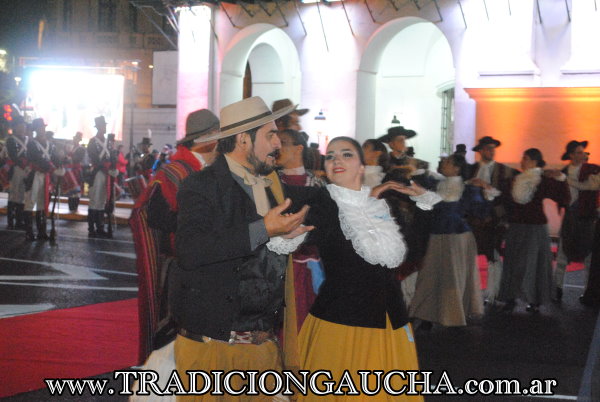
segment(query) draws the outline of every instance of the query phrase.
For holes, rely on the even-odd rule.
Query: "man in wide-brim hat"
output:
[[[485,136],[481,138],[480,138],[477,145],[471,149],[475,152],[480,152],[485,149],[491,150],[501,146],[501,141],[497,140],[490,136]],[[494,147],[489,147],[492,146]],[[492,159],[494,158],[489,158]]]
[[[278,152],[281,146],[274,120],[292,111],[292,106],[273,113],[260,97],[252,97],[224,107],[220,114],[220,132],[200,138],[201,143],[218,140],[217,149],[220,153],[213,164],[207,168],[192,174],[183,182],[177,196],[179,210],[176,237],[176,251],[178,262],[169,291],[174,297],[172,311],[181,328],[175,342],[175,356],[178,371],[183,379],[186,370],[229,370],[245,367],[261,371],[281,369],[281,357],[274,339],[275,322],[283,307],[285,274],[289,256],[274,253],[267,246],[271,239],[286,234],[290,237],[301,235],[312,228],[301,226],[308,208],[304,207],[297,213],[281,214],[291,205],[289,200],[284,201],[283,188],[273,170]]]
[[[418,170],[417,174],[421,173],[428,169],[428,162],[415,158],[414,146],[412,150],[412,155],[409,155],[406,140],[414,137],[418,134],[413,130],[407,129],[401,126],[396,126],[388,129],[386,134],[377,139],[385,143],[392,149],[389,155],[389,163],[390,169],[399,168],[412,173]]]
[[[192,111],[187,117],[184,137],[177,141],[176,151],[171,157],[170,163],[161,165],[153,179],[144,190],[137,200],[130,219],[137,257],[136,261],[140,293],[138,299],[140,310],[140,352],[139,361],[143,363],[152,351],[168,343],[174,338],[174,326],[172,321],[166,320],[161,306],[167,306],[167,283],[154,281],[154,278],[162,277],[162,266],[159,262],[175,256],[174,242],[179,208],[177,201],[177,193],[182,181],[192,173],[208,166],[214,159],[214,150],[217,141],[200,143],[194,142],[202,137],[216,133],[219,129],[219,118],[208,109]],[[153,354],[148,360],[147,367],[152,367],[152,362],[161,354]],[[158,314],[151,314],[152,307]]]
[[[561,224],[559,245],[556,268],[554,272],[554,281],[556,288],[556,300],[561,301],[563,293],[563,285],[566,268],[570,262],[583,262],[586,270],[590,267],[595,222],[597,218],[598,196],[598,190],[586,190],[580,189],[582,183],[586,182],[590,176],[600,173],[600,166],[586,162],[587,156],[585,149],[588,145],[588,141],[580,141],[572,140],[567,145],[561,160],[570,161],[568,165],[563,168],[562,172],[567,176],[571,197],[570,205],[566,210]]]
[[[273,102],[272,109],[273,112],[276,113],[282,110],[286,110],[292,108],[290,112],[282,116],[275,120],[275,124],[279,130],[290,129],[298,131],[302,131],[302,128],[300,124],[300,117],[304,115],[310,111],[306,108],[298,108],[298,104],[294,106],[291,100],[286,98],[287,99],[280,99]]]
[[[479,139],[478,144],[471,149],[480,155],[479,161],[469,167],[469,183],[480,188],[483,202],[487,204],[485,208],[481,208],[481,216],[468,216],[467,220],[472,229],[477,243],[478,253],[486,256],[488,263],[488,275],[487,288],[485,293],[487,302],[493,303],[499,290],[503,264],[500,255],[500,251],[506,225],[506,214],[507,200],[511,197],[499,197],[503,194],[510,194],[511,182],[517,171],[508,166],[495,161],[496,148],[501,146],[501,142],[490,136],[484,136]]]

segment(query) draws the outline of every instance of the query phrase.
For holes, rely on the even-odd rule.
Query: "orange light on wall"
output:
[[[476,101],[476,137],[491,136],[503,142],[496,152],[496,159],[501,162],[517,166],[524,150],[532,147],[539,148],[550,166],[556,167],[566,164],[560,160],[568,140],[589,140],[587,151],[591,153],[590,162],[600,163],[600,88],[592,87],[581,87],[579,88],[471,88],[466,90],[470,97]]]

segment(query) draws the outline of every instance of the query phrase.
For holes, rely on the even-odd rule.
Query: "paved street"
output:
[[[57,240],[55,244],[48,242],[26,242],[23,231],[0,230],[0,317],[5,317],[32,312],[73,307],[104,302],[133,298],[137,296],[137,277],[135,271],[135,255],[130,230],[125,226],[119,226],[114,235],[114,239],[87,239],[87,223],[71,221],[60,221],[57,226]]]
[[[434,371],[436,380],[445,369],[454,384],[460,385],[469,378],[519,378],[523,384],[534,378],[556,378],[558,383],[554,400],[563,401],[574,400],[578,392],[595,323],[597,312],[579,305],[577,298],[582,289],[585,273],[578,271],[567,274],[567,284],[563,304],[543,306],[540,314],[532,315],[524,311],[524,305],[519,305],[512,315],[490,313],[480,322],[470,327],[459,329],[434,328],[430,333],[417,330],[416,335],[421,369]],[[0,316],[4,317],[133,298],[137,291],[134,248],[129,227],[120,225],[113,240],[87,239],[87,227],[84,222],[60,221],[58,227],[58,239],[55,245],[45,242],[25,242],[23,232],[0,230]],[[41,401],[49,398],[46,390],[40,390],[4,399],[8,401]],[[522,401],[542,399],[527,397],[490,397],[483,400]],[[426,398],[427,401],[450,400],[463,401],[466,397],[435,396]],[[104,400],[98,397],[69,398],[65,396],[60,400]],[[126,400],[112,396],[109,400]],[[481,396],[470,400],[482,400]]]

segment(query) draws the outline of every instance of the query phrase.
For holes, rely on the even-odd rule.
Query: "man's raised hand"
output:
[[[281,214],[291,205],[291,201],[288,197],[282,204],[270,209],[264,218],[265,227],[270,238],[271,237],[285,235],[286,238],[293,238],[315,228],[313,226],[300,226],[303,222],[310,207],[306,204],[299,212],[292,214]]]

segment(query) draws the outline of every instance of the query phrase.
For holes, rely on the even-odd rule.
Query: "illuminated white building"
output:
[[[416,1],[368,0],[307,4],[292,2],[211,6],[202,7],[202,12],[191,13],[188,8],[180,9],[178,136],[183,135],[181,121],[187,113],[198,106],[216,110],[249,94],[263,96],[268,102],[287,96],[312,112],[301,120],[313,142],[340,135],[349,135],[361,141],[384,134],[395,114],[403,125],[420,133],[411,143],[420,158],[435,161],[440,153],[458,143],[465,143],[470,150],[477,137],[491,135],[504,141],[498,151],[498,160],[517,163],[523,150],[532,146],[539,147],[551,164],[557,163],[568,139],[592,139],[596,134],[600,112],[600,45],[595,38],[600,37],[600,11],[596,10],[594,1],[514,0],[420,0]],[[193,67],[180,61],[189,54],[195,54],[201,84],[190,81]],[[326,117],[326,126],[311,117],[321,110]],[[247,64],[251,75],[251,90],[244,88]],[[181,88],[195,94],[196,100],[189,103]],[[591,146],[592,155],[600,152],[600,140]],[[187,39],[192,26],[196,29],[193,42]]]

